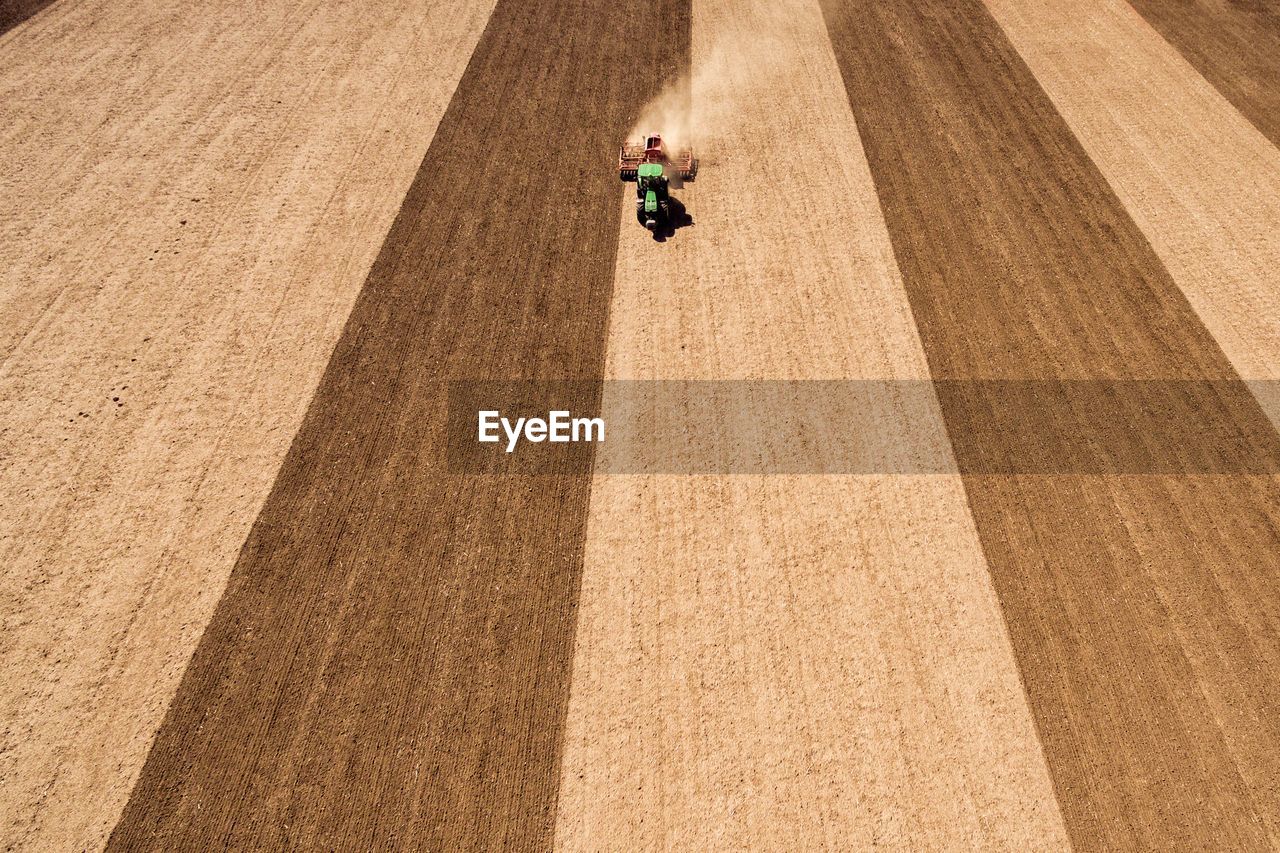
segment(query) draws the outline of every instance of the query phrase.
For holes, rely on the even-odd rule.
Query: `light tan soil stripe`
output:
[[[972,476],[964,480],[1072,840],[1081,849],[1258,849],[1280,842],[1280,629],[1280,489],[1271,477],[1071,476]],[[978,1],[826,0],[824,10],[932,373],[944,378],[1177,377],[1231,379],[1234,370],[999,28]],[[1239,435],[1259,457],[1280,453],[1280,438],[1245,388],[1179,401],[1168,414],[1203,424],[1206,442]],[[1007,437],[990,428],[990,413],[1009,403],[983,394],[989,386],[960,383],[941,394],[942,411],[962,470],[1003,449]],[[1124,431],[1130,418],[1081,434],[1083,419],[1066,418],[1044,441],[1109,446],[1109,430]],[[1155,447],[1160,454],[1194,456],[1202,447]],[[1141,394],[1124,403],[1138,411]]]
[[[1130,0],[1132,6],[1249,120],[1276,145],[1280,145],[1280,7],[1269,0]]]
[[[1238,373],[1253,385],[1272,422],[1280,425],[1280,299],[1280,151],[1261,134],[1124,0],[987,0],[988,7],[1144,234]]]
[[[114,826],[188,660],[210,617],[364,279],[488,17],[487,1],[360,5],[284,2],[261,5],[249,16],[239,2],[79,1],[56,5],[0,43],[0,284],[0,804],[0,849],[96,849]]]
[[[557,833],[562,849],[868,849],[876,844],[907,849],[1064,847],[1066,839],[958,475],[929,477],[598,476],[593,487]],[[638,226],[628,203],[624,210],[609,341],[608,376],[615,378],[920,378],[928,372],[817,4],[694,0],[693,96],[702,168],[696,184],[678,192],[695,223],[659,245]],[[951,458],[936,406],[914,423],[904,407],[896,426]],[[759,414],[804,420],[807,413],[782,409]],[[605,420],[618,414],[605,385]]]
[[[468,476],[450,471],[445,442],[449,379],[568,377],[588,380],[566,407],[587,415],[597,406],[617,232],[610,227],[621,192],[611,159],[636,106],[687,62],[687,6],[678,0],[636,4],[591,0],[553,4],[502,0],[495,10],[346,326],[319,389],[178,692],[110,845],[114,848],[540,849],[550,841],[590,476]]]

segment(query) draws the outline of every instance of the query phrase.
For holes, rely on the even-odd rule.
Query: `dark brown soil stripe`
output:
[[[688,68],[689,0],[531,2],[500,0],[341,337],[320,386],[183,681],[110,843],[111,848],[538,849],[550,844],[589,488],[589,474],[530,476],[452,474],[446,464],[444,442],[449,379],[481,378],[600,379],[622,191],[614,171],[616,144],[663,80]],[[566,404],[588,415],[599,405],[597,381],[568,386],[584,390]]]
[[[0,36],[23,22],[54,1],[52,0],[0,0]]]
[[[966,488],[1073,843],[1083,849],[1258,849],[1280,836],[1280,532],[1280,487],[1268,476],[966,475]],[[1016,53],[978,0],[824,0],[825,15],[932,372],[940,379],[1171,378],[1231,379],[1234,371]],[[1036,418],[999,393],[1000,383],[954,382],[938,389],[960,468],[971,472],[1026,441],[1007,427]],[[1274,460],[1280,439],[1242,385],[1231,392],[1172,402],[1167,417],[1199,420],[1203,439]],[[1143,396],[1131,395],[1113,422],[1083,417],[1045,430],[1046,446],[1068,440],[1105,454],[1136,445],[1113,436],[1138,418]],[[1204,448],[1166,444],[1158,452],[1195,455]]]
[[[1211,83],[1226,99],[1275,144],[1280,145],[1280,5],[1266,0],[1130,0],[1131,5]]]

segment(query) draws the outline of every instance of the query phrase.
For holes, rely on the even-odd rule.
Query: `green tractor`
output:
[[[645,163],[638,166],[636,182],[637,188],[636,210],[638,221],[650,231],[655,232],[668,221],[670,212],[669,183],[662,165],[657,163]]]
[[[670,155],[660,134],[650,134],[641,141],[625,143],[620,147],[618,165],[620,179],[627,181],[635,181],[637,185],[636,211],[638,221],[657,236],[669,226],[671,215],[671,200],[669,196],[669,175],[678,175],[682,181],[692,181],[696,174],[697,162],[690,147],[684,147]]]

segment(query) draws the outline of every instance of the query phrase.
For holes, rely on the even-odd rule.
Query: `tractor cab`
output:
[[[662,163],[641,163],[637,168],[636,182],[637,186],[636,211],[638,220],[650,230],[655,230],[659,221],[667,216],[669,207],[668,180]]]
[[[663,164],[655,162],[641,163],[637,168],[637,182],[641,187],[660,181],[665,183],[666,179]]]
[[[668,182],[663,165],[659,163],[643,163],[637,167],[637,193],[638,203],[644,201],[646,208],[666,201],[668,197]]]

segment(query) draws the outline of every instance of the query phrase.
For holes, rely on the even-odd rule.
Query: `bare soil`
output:
[[[1192,0],[1188,2],[1168,3],[1157,0],[1132,0],[1132,6],[1250,121],[1275,144],[1280,145],[1280,36],[1280,8],[1269,2],[1224,2],[1220,0]]]
[[[1280,148],[1280,27],[1266,3],[1213,0],[637,0],[468,0],[182,4],[174,0],[0,0],[0,711],[0,849],[697,848],[1280,849],[1280,481],[1269,475],[1280,456]],[[454,401],[482,399],[624,420],[635,403],[606,380],[875,380],[890,398],[839,407],[840,419],[921,474],[783,475],[797,448],[761,446],[750,475],[628,474],[618,446],[549,452],[528,469],[456,445]],[[655,238],[635,224],[631,192],[611,171],[620,139],[649,129],[695,145],[702,164],[678,225]],[[1063,395],[1059,409],[1009,391],[1024,380],[1176,380],[1149,394]],[[1090,474],[981,473],[1072,448]],[[761,396],[760,417],[801,421],[797,436],[826,438],[786,394]],[[1233,474],[1170,476],[1211,459]],[[673,445],[664,471],[695,461]]]
[[[971,476],[964,483],[1073,843],[1083,849],[1210,847],[1260,848],[1275,843],[1280,819],[1280,688],[1271,676],[1280,660],[1280,484],[1272,477]],[[976,3],[829,3],[824,10],[930,368],[934,378],[1240,378],[1121,203],[985,8]],[[1198,418],[1209,442],[1247,436],[1240,452],[1275,458],[1280,438],[1253,397],[1238,382],[1212,406],[1188,398],[1169,416]],[[941,395],[942,413],[961,467],[1001,451],[1009,433],[993,429],[988,413],[1010,404],[974,383]],[[1045,442],[1083,439],[1105,452],[1139,415],[1135,412],[1079,436],[1087,419],[1063,421]],[[1196,454],[1200,448],[1169,445],[1145,449],[1160,454]]]
[[[551,837],[590,482],[589,475],[459,475],[448,468],[445,426],[449,379],[587,379],[563,406],[580,414],[597,410],[617,232],[612,226],[621,191],[612,160],[638,106],[687,63],[688,6],[680,2],[544,4],[501,0],[490,20],[343,332],[319,388],[187,672],[110,845],[117,850],[141,845],[181,850],[214,841],[234,847],[435,848],[541,848]],[[664,39],[635,38],[662,26]]]
[[[93,849],[101,845],[117,819],[185,668],[291,441],[338,334],[488,17],[484,3],[379,4],[376,8],[339,8],[315,2],[267,4],[248,17],[239,3],[89,2],[54,4],[0,41],[0,318],[0,753],[0,849]]]
[[[1088,154],[1103,175],[1238,374],[1248,382],[1274,425],[1280,423],[1280,264],[1280,151],[1127,4],[1103,0],[1040,0],[1032,2],[989,1],[987,5]]]
[[[1010,848],[1065,847],[1066,837],[959,475],[783,476],[598,476],[593,487],[559,810],[557,846],[575,850],[626,849]],[[608,349],[609,379],[905,379],[929,373],[818,5],[694,1],[691,129],[704,162],[697,182],[680,192],[695,223],[658,245],[623,210]],[[855,415],[849,433],[906,434],[931,457],[951,459],[940,411],[905,394],[901,406],[881,405]],[[605,387],[605,420],[626,418],[626,400]],[[812,413],[774,405],[758,417],[805,421]],[[786,468],[786,447],[756,469]],[[604,444],[598,466],[608,472],[617,445]]]

